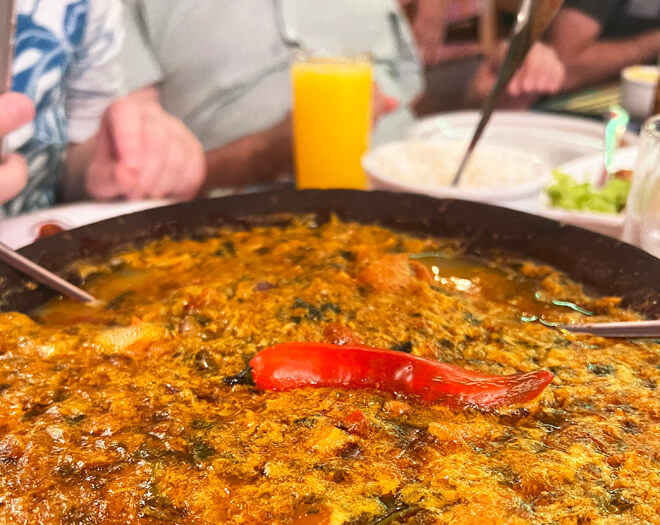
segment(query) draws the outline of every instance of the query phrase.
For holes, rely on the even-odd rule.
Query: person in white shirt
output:
[[[389,113],[399,103],[401,110],[379,121],[374,142],[402,133],[413,118],[405,106],[423,87],[422,73],[407,22],[395,0],[308,0],[302,1],[241,0],[240,5],[226,0],[124,0],[129,15],[126,42],[122,59],[131,89],[142,89],[158,94],[163,107],[168,113],[181,119],[202,143],[206,151],[207,175],[204,188],[231,187],[265,183],[292,172],[291,94],[289,69],[294,49],[298,44],[308,48],[349,49],[372,52],[375,62],[375,78],[382,91],[392,97],[377,96],[377,114]]]

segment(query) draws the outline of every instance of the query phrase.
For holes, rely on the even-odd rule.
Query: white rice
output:
[[[457,141],[441,141],[437,139],[416,139],[402,142],[394,142],[380,146],[372,152],[373,167],[380,176],[402,183],[425,186],[446,186],[450,185],[467,146],[467,142]],[[464,172],[459,186],[467,188],[499,188],[518,185],[532,182],[543,177],[543,170],[538,160],[519,151],[499,146],[480,144],[473,154]]]

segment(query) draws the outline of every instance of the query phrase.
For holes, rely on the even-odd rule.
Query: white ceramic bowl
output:
[[[452,198],[503,204],[509,204],[536,196],[550,181],[550,168],[537,157],[513,148],[485,143],[478,146],[473,159],[466,169],[461,186],[453,188],[450,184],[465,147],[465,142],[442,139],[411,139],[381,145],[363,156],[362,165],[369,178],[372,189],[419,193],[441,198]]]
[[[630,114],[631,118],[638,120],[643,120],[647,118],[652,114],[655,101],[657,81],[660,76],[660,68],[657,66],[650,66],[636,65],[625,68],[621,74],[621,105]]]
[[[545,191],[539,197],[538,214],[561,222],[578,226],[616,238],[621,238],[624,221],[624,213],[616,214],[605,214],[561,209],[551,206],[550,200]],[[571,176],[578,182],[596,182],[600,176],[604,160],[602,154],[593,154],[565,163],[556,169]],[[624,169],[634,170],[637,156],[637,147],[620,148],[615,154],[613,167],[616,171]]]

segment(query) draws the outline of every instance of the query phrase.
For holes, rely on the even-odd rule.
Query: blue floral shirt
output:
[[[55,200],[63,156],[68,143],[85,141],[96,133],[104,110],[123,89],[121,69],[117,59],[121,44],[121,0],[17,0],[17,23],[13,69],[13,90],[24,93],[32,99],[37,109],[35,121],[8,136],[10,148],[26,156],[29,168],[28,184],[22,193],[3,206],[5,215],[12,215],[52,205]]]

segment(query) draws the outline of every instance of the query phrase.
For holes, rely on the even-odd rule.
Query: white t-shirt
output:
[[[55,201],[63,151],[68,143],[85,141],[97,131],[103,111],[123,89],[122,70],[117,60],[121,44],[121,2],[117,0],[18,0],[12,89],[25,94],[31,98],[37,108],[35,120],[9,136],[9,146],[26,157],[29,167],[29,179],[26,188],[14,199],[4,205],[4,213],[11,215],[51,205]]]
[[[408,26],[395,0],[296,0],[291,2],[270,0],[123,0],[128,7],[127,37],[122,59],[131,90],[160,82],[161,101],[165,110],[179,118],[197,135],[207,150],[226,144],[241,137],[269,128],[284,118],[291,108],[289,66],[293,51],[285,43],[284,35],[295,34],[302,44],[311,47],[319,45],[318,38],[326,38],[337,46],[368,51],[376,58],[376,79],[384,91],[398,97],[402,105],[411,100],[423,87],[421,70]],[[382,121],[379,130],[387,126]]]

